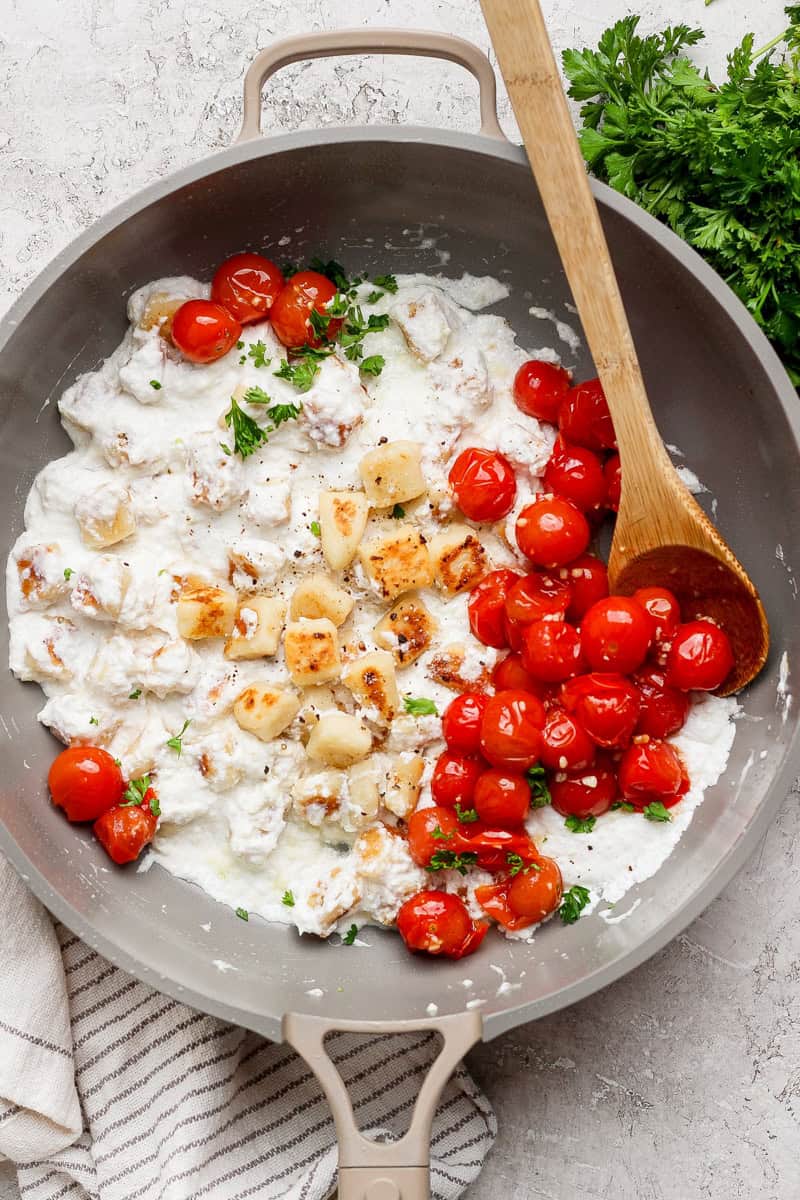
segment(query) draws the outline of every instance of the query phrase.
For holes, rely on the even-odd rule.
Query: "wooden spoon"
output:
[[[651,411],[620,292],[538,0],[481,0],[484,15],[519,125],[536,182],[614,422],[622,466],[622,495],[609,560],[609,576],[614,591],[629,594],[640,587],[660,584],[673,590],[680,601],[684,619],[707,615],[719,623],[730,636],[736,665],[720,691],[725,695],[744,687],[763,667],[769,648],[768,622],[758,593],[741,564],[681,481],[666,452]]]

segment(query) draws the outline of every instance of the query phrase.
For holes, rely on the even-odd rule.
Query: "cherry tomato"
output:
[[[473,805],[477,812],[480,820],[490,825],[497,825],[503,827],[513,827],[523,824],[530,807],[530,787],[523,776],[495,768],[482,772],[474,789]]]
[[[515,652],[519,652],[522,648],[525,625],[512,619],[506,614],[504,620],[504,626],[507,645]]]
[[[540,857],[527,868],[519,872],[513,877],[494,884],[482,885],[475,889],[475,897],[486,913],[507,929],[514,930],[525,928],[544,919],[561,903],[563,884],[560,870],[553,859]]]
[[[100,747],[75,745],[63,750],[52,763],[48,775],[48,784],[53,803],[64,810],[70,822],[93,821],[110,808],[118,804],[122,797],[124,785],[120,769],[113,757]]]
[[[675,595],[667,589],[662,587],[645,587],[634,592],[633,599],[650,614],[655,629],[655,638],[659,641],[668,641],[674,636],[680,622],[680,605]]]
[[[445,751],[437,760],[431,779],[431,794],[435,804],[453,808],[457,802],[464,808],[472,807],[472,798],[478,778],[484,768],[479,759]]]
[[[571,376],[564,368],[544,361],[534,359],[523,363],[516,373],[513,386],[514,401],[519,409],[525,414],[556,425],[561,403],[570,387]]]
[[[581,636],[575,627],[562,620],[547,619],[535,622],[525,628],[522,653],[522,663],[526,670],[543,682],[557,683],[585,671],[585,662],[582,651]]]
[[[608,811],[618,794],[618,784],[613,765],[607,756],[599,756],[593,765],[575,773],[558,772],[549,783],[552,806],[561,815],[583,818],[601,815]]]
[[[468,617],[471,630],[475,637],[484,644],[496,648],[504,648],[507,644],[507,636],[505,616],[505,600],[510,589],[520,577],[518,573],[506,569],[491,572],[472,589],[468,605]]]
[[[211,299],[223,307],[242,324],[264,320],[269,314],[274,302],[284,285],[284,276],[275,263],[256,253],[245,252],[234,255],[223,262],[214,275],[211,287]]]
[[[489,699],[483,717],[481,732],[481,749],[484,756],[492,765],[523,771],[538,761],[541,745],[541,731],[545,722],[545,710],[539,698],[531,692],[512,690],[499,692]]]
[[[517,519],[515,529],[517,543],[522,553],[539,566],[554,567],[566,565],[584,553],[590,540],[590,529],[585,517],[570,501],[545,494],[535,498],[533,502],[522,509]]]
[[[595,759],[596,751],[595,745],[576,718],[562,709],[553,709],[548,714],[542,734],[541,762],[547,768],[553,771],[575,771],[591,766]]]
[[[685,768],[675,748],[666,741],[652,740],[630,746],[623,754],[618,767],[619,786],[624,799],[638,808],[643,808],[651,802],[660,801],[667,807],[673,806],[689,788],[689,782]]]
[[[544,471],[543,480],[546,490],[566,498],[583,512],[599,508],[606,501],[607,485],[601,460],[596,453],[584,447],[569,445],[559,436]]]
[[[506,613],[511,621],[524,625],[548,617],[563,617],[571,600],[572,591],[569,580],[544,573],[534,572],[526,575],[517,581],[511,588],[505,602]]]
[[[523,667],[520,653],[513,652],[496,664],[492,673],[492,682],[496,691],[511,690],[518,690],[531,691],[544,702],[546,688]]]
[[[459,896],[436,890],[427,890],[418,893],[406,900],[400,908],[397,917],[397,928],[407,947],[413,951],[459,959],[474,952],[480,944],[488,929],[488,923],[473,921]]]
[[[655,667],[636,673],[633,678],[641,696],[641,711],[636,727],[636,734],[645,734],[652,738],[663,739],[678,731],[685,724],[690,708],[690,701],[685,693],[667,685],[664,672]]]
[[[455,753],[474,755],[480,753],[480,730],[487,699],[482,693],[468,693],[457,696],[449,705],[442,716],[442,733],[449,750]]]
[[[273,302],[270,315],[274,332],[282,344],[290,348],[298,348],[306,345],[319,346],[321,340],[314,332],[310,323],[310,315],[313,310],[325,316],[327,306],[336,294],[337,288],[328,278],[314,271],[301,271],[291,277]],[[331,319],[328,325],[328,336],[333,337],[342,324],[341,319]]]
[[[571,388],[562,402],[559,412],[559,429],[566,440],[593,450],[616,449],[616,438],[607,402],[599,379],[593,379]]]
[[[186,358],[195,363],[206,364],[217,360],[227,354],[240,338],[242,328],[239,322],[222,306],[209,300],[188,300],[178,308],[172,320],[171,338],[173,342]]]
[[[642,664],[650,647],[654,633],[653,621],[648,612],[633,599],[621,596],[611,596],[595,603],[586,613],[581,623],[581,634],[585,656],[593,670],[603,672],[614,671],[624,674],[634,671]]]
[[[562,702],[566,710],[574,714],[592,740],[599,746],[616,749],[621,749],[629,743],[639,717],[641,698],[638,690],[632,682],[619,673],[592,673],[569,680],[562,687]]]
[[[668,684],[681,690],[714,690],[722,684],[734,666],[734,657],[727,634],[718,626],[709,620],[694,620],[679,626],[670,647],[666,662],[666,679]]]
[[[409,853],[416,864],[423,867],[427,867],[436,853],[445,849],[450,849],[457,852],[460,847],[459,822],[452,808],[436,806],[417,810],[408,818],[407,833]]]
[[[477,866],[491,872],[507,870],[511,862],[517,862],[520,858],[525,864],[537,861],[539,857],[536,845],[526,833],[518,831],[511,831],[493,826],[469,825],[462,828],[470,831],[469,838],[462,838],[461,851],[470,851],[477,855]]]
[[[607,490],[606,503],[608,508],[615,512],[619,510],[621,495],[621,485],[622,479],[620,457],[618,453],[612,453],[603,467]]]
[[[157,825],[157,818],[147,805],[114,806],[101,814],[94,823],[93,831],[111,859],[116,863],[121,865],[136,860],[141,851],[154,837]]]
[[[595,602],[608,596],[609,589],[607,568],[601,561],[592,555],[587,554],[581,556],[560,572],[570,584],[572,592],[571,600],[566,615],[567,619],[577,624]]]
[[[448,478],[459,508],[469,519],[478,522],[497,521],[512,509],[516,496],[516,478],[510,462],[499,452],[476,448],[468,448],[458,455],[450,470]]]

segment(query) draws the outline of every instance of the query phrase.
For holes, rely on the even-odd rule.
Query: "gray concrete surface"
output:
[[[800,884],[800,814],[793,794],[751,863],[700,919],[670,947],[624,980],[574,1008],[512,1033],[474,1052],[470,1064],[498,1110],[501,1135],[469,1200],[500,1200],[510,1194],[544,1200],[793,1200],[800,1196],[797,1131],[800,1108],[800,939],[796,917]],[[265,0],[3,0],[0,4],[0,72],[5,102],[0,108],[0,309],[4,308],[56,251],[103,212],[145,183],[228,142],[238,125],[241,75],[257,47],[282,34],[346,24],[418,26],[448,30],[488,45],[476,0],[349,0],[347,6],[297,0],[291,7]],[[475,128],[474,84],[454,68],[407,60],[342,61],[293,67],[273,82],[265,102],[265,128],[275,131],[323,124],[404,121]],[[676,5],[653,0],[544,0],[558,47],[594,40],[609,21],[635,9],[647,28],[681,20],[704,26],[710,39],[701,56],[718,71],[726,53],[748,27],[764,42],[783,27],[782,0],[682,0]],[[0,1164],[0,1200],[16,1196],[9,1170]],[[511,135],[515,127],[501,89],[501,119]]]

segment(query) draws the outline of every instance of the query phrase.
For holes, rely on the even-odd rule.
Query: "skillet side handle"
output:
[[[430,1135],[432,1121],[441,1092],[455,1067],[465,1054],[482,1036],[482,1020],[478,1012],[465,1012],[436,1019],[383,1022],[331,1021],[323,1017],[294,1013],[286,1014],[283,1020],[283,1037],[303,1058],[317,1077],[332,1110],[339,1144],[338,1200],[430,1200]],[[390,1143],[378,1143],[365,1138],[357,1128],[349,1095],[340,1074],[324,1048],[327,1033],[340,1031],[373,1034],[416,1032],[425,1030],[437,1031],[443,1039],[443,1045],[420,1089],[409,1128],[401,1139]]]
[[[386,29],[352,29],[322,32],[289,37],[276,42],[259,52],[246,74],[244,82],[243,123],[236,142],[248,141],[261,135],[261,92],[266,81],[278,70],[294,62],[324,57],[372,54],[391,54],[433,57],[454,62],[469,71],[479,81],[481,129],[483,135],[504,141],[508,140],[499,126],[496,108],[496,77],[488,57],[473,43],[451,35],[422,30]]]

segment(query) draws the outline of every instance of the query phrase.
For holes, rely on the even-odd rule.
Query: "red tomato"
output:
[[[593,450],[616,449],[616,439],[608,405],[599,379],[593,379],[571,388],[562,402],[559,412],[559,429],[566,440]]]
[[[495,768],[482,772],[474,789],[473,805],[477,812],[480,820],[490,825],[505,827],[511,827],[523,824],[530,807],[530,787],[523,776]]]
[[[561,403],[570,387],[571,376],[564,368],[539,360],[528,360],[518,370],[514,379],[513,392],[516,405],[525,414],[556,425]]]
[[[729,639],[724,631],[711,620],[693,620],[679,626],[669,650],[666,663],[666,683],[681,690],[713,690],[719,687],[730,673],[734,665],[734,659]]]
[[[488,929],[488,923],[472,921],[463,902],[458,896],[435,890],[427,890],[418,893],[406,900],[400,908],[397,918],[397,928],[407,947],[413,951],[459,959],[474,952],[480,944]]]
[[[586,512],[600,507],[606,501],[607,485],[601,460],[596,453],[582,446],[571,446],[559,436],[544,471],[543,480],[546,490],[566,498],[582,511]]]
[[[523,666],[520,653],[513,652],[495,665],[492,674],[492,682],[496,691],[511,690],[517,690],[530,691],[544,701],[544,694],[546,690],[539,680],[535,679]]]
[[[547,567],[565,566],[584,553],[590,540],[590,529],[585,517],[570,501],[546,494],[535,498],[533,502],[522,509],[517,519],[515,529],[517,543],[522,553],[537,565]]]
[[[576,718],[561,709],[554,709],[549,712],[542,734],[541,762],[547,768],[553,771],[575,771],[590,766],[594,761],[596,753],[595,745]]]
[[[455,698],[448,706],[442,717],[442,733],[449,750],[456,753],[474,755],[480,753],[480,732],[483,715],[488,698],[479,693],[464,693]]]
[[[209,300],[197,300],[186,301],[174,314],[171,331],[172,341],[187,359],[195,363],[206,364],[217,360],[227,354],[240,338],[242,328],[239,322],[222,306]]]
[[[608,811],[618,794],[618,784],[613,765],[606,756],[598,756],[596,763],[576,773],[558,773],[549,783],[552,807],[563,816],[573,815],[580,818],[601,815]]]
[[[274,302],[284,285],[283,274],[275,263],[256,253],[243,252],[226,259],[215,273],[211,287],[211,299],[223,307],[242,324],[264,320],[269,314]]]
[[[481,734],[481,749],[484,756],[492,765],[523,771],[538,761],[541,745],[541,731],[545,722],[545,710],[540,700],[532,692],[509,690],[500,692],[488,700],[482,723]]]
[[[472,807],[472,798],[478,778],[484,766],[478,759],[445,751],[438,759],[431,778],[431,794],[435,804],[452,808],[458,803],[464,808]]]
[[[544,573],[534,572],[526,575],[517,581],[511,588],[506,599],[506,612],[511,621],[523,625],[552,616],[563,617],[570,602],[572,593],[569,580]]]
[[[648,612],[634,600],[624,596],[611,596],[595,603],[584,616],[581,625],[581,635],[585,655],[592,669],[601,672],[615,671],[625,674],[635,671],[644,661],[653,639],[654,631],[653,621]]]
[[[427,867],[437,852],[448,848],[457,852],[460,848],[459,822],[452,808],[436,806],[417,810],[409,817],[407,828],[408,847],[411,857],[418,866]]]
[[[497,521],[512,509],[516,496],[516,479],[510,462],[499,452],[476,448],[468,448],[458,455],[449,472],[449,482],[461,511],[471,520],[478,522]]]
[[[310,323],[311,310],[326,316],[326,307],[336,294],[337,288],[328,278],[314,271],[301,271],[292,276],[287,282],[274,301],[270,313],[273,329],[282,344],[290,348],[298,348],[306,345],[319,346],[320,340],[314,333]],[[334,319],[328,323],[328,336],[333,337],[342,324],[342,320]]]
[[[561,574],[571,584],[572,596],[566,615],[567,619],[577,624],[595,602],[608,596],[609,589],[607,568],[601,561],[592,555],[587,554],[579,557],[567,567],[561,569]]]
[[[507,644],[507,637],[505,617],[505,600],[510,589],[520,577],[516,572],[506,569],[491,572],[472,589],[468,605],[468,616],[471,630],[475,637],[484,644],[497,648],[504,648]]]
[[[620,457],[618,453],[613,453],[607,460],[604,466],[604,473],[607,489],[606,506],[616,513],[619,508],[621,496],[621,485],[622,479]]]
[[[151,842],[156,831],[157,819],[147,806],[132,805],[114,807],[102,813],[94,823],[93,831],[111,859],[116,863],[121,865],[136,860],[144,846]]]
[[[513,651],[517,652],[521,651],[525,626],[517,621],[513,620],[506,614],[504,620],[504,627],[507,644]]]
[[[486,913],[504,927],[513,930],[525,928],[544,919],[561,903],[563,884],[560,870],[553,859],[542,857],[513,877],[491,885],[482,885],[475,890],[476,899]]]
[[[633,599],[650,614],[655,630],[655,638],[660,641],[670,640],[674,636],[680,622],[680,605],[674,594],[666,588],[660,587],[648,587],[637,590],[633,595]]]
[[[463,827],[465,831],[470,830],[469,838],[462,838],[461,850],[474,852],[477,856],[477,866],[489,871],[502,871],[508,868],[510,855],[513,862],[520,858],[525,863],[536,862],[539,857],[536,845],[525,832],[514,832],[494,826],[487,827],[472,825]]]
[[[685,724],[690,708],[690,701],[685,693],[667,685],[664,672],[656,668],[652,668],[636,673],[633,678],[639,690],[642,702],[640,714],[636,729],[637,734],[645,734],[652,738],[663,739],[678,731]]]
[[[592,673],[569,680],[562,687],[562,702],[567,710],[575,715],[591,739],[599,746],[615,749],[620,749],[627,745],[633,734],[640,713],[641,698],[638,690],[631,681],[620,674],[610,673]]]
[[[121,801],[124,785],[120,769],[113,757],[106,751],[97,747],[76,745],[63,750],[52,763],[48,776],[48,784],[53,803],[64,810],[68,819],[73,822],[92,821]]]
[[[522,663],[526,670],[543,682],[557,683],[585,671],[585,661],[582,653],[581,636],[575,627],[562,620],[547,619],[534,622],[525,628],[523,638]]]
[[[689,781],[685,768],[676,750],[668,742],[651,740],[643,743],[630,746],[623,754],[618,767],[619,785],[624,799],[638,808],[643,808],[651,802],[660,801],[667,807],[673,806],[688,789]]]

